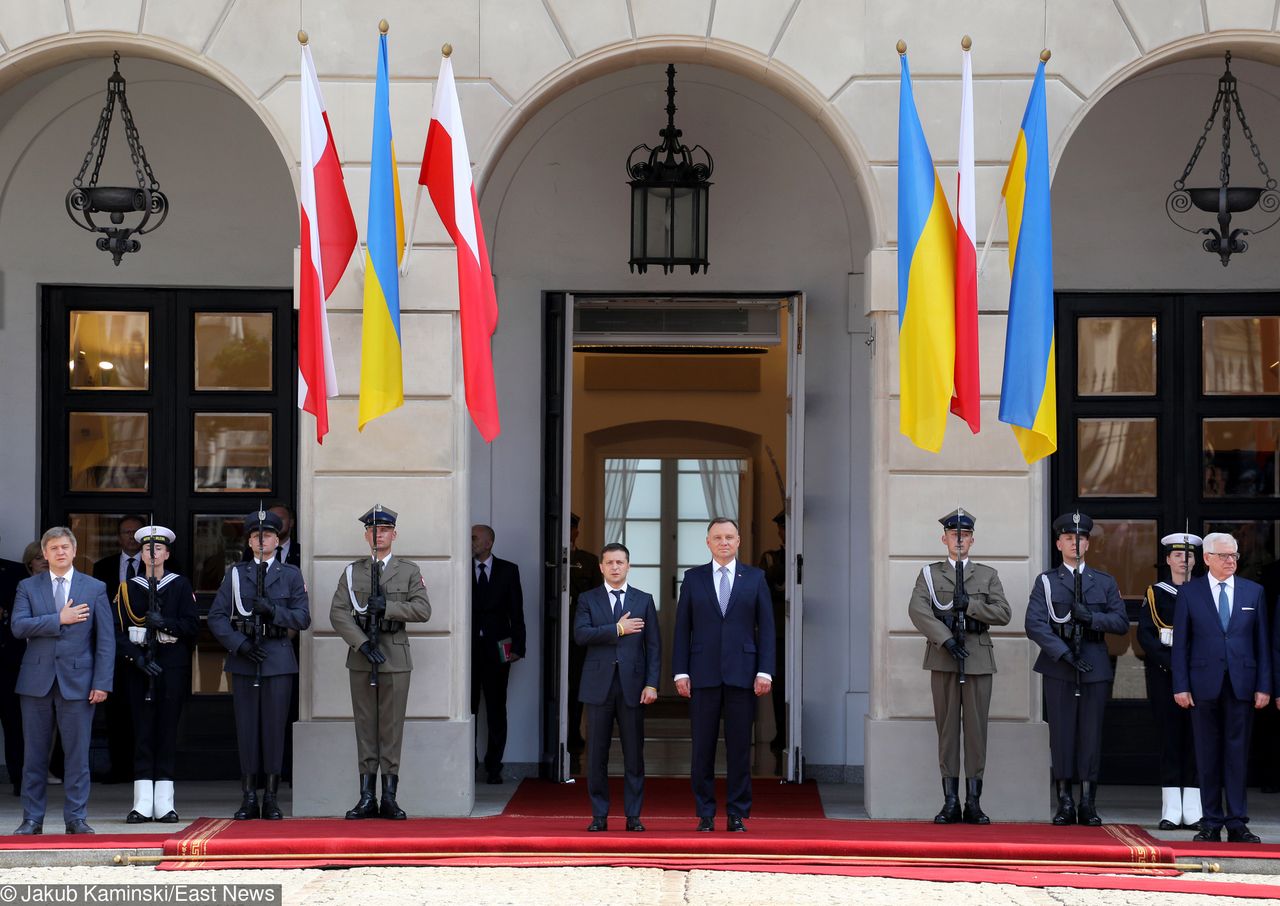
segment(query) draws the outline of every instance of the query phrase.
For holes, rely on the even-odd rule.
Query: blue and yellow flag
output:
[[[1002,191],[1007,213],[1011,282],[999,420],[1010,424],[1028,465],[1056,451],[1056,417],[1053,254],[1052,249],[1049,155],[1043,60],[1038,67]]]
[[[900,429],[916,446],[935,453],[941,449],[952,395],[955,348],[955,226],[917,115],[906,56],[902,53],[898,147],[898,253]]]
[[[358,423],[360,431],[372,419],[398,408],[404,403],[398,267],[405,243],[403,216],[389,111],[388,60],[387,36],[383,33],[380,37],[376,83],[364,279],[361,370]]]

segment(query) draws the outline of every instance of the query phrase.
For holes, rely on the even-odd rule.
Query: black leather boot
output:
[[[1072,785],[1070,780],[1057,780],[1056,785],[1058,804],[1058,809],[1052,820],[1052,824],[1056,826],[1062,826],[1074,824],[1076,820],[1076,810],[1072,794]]]
[[[963,814],[963,820],[967,823],[978,825],[987,825],[991,823],[989,818],[982,810],[980,804],[983,783],[982,779],[966,778],[967,794]]]
[[[357,804],[344,815],[347,820],[353,820],[377,817],[378,813],[378,804],[376,792],[376,786],[377,778],[376,774],[360,774],[360,795]]]
[[[266,775],[265,786],[262,799],[262,818],[268,820],[283,820],[283,814],[277,803],[277,795],[280,778],[278,774]]]
[[[382,776],[382,798],[379,813],[381,818],[391,820],[407,820],[407,814],[397,805],[396,796],[398,784],[398,774],[384,774]]]
[[[1096,782],[1083,782],[1077,817],[1078,824],[1093,827],[1099,826],[1103,823],[1096,810],[1095,805]]]
[[[259,806],[256,789],[256,774],[242,775],[242,802],[240,807],[233,815],[233,820],[243,820],[260,818]]]
[[[959,801],[959,778],[942,778],[942,784],[944,795],[944,805],[934,819],[934,824],[951,824],[961,822],[961,809]]]

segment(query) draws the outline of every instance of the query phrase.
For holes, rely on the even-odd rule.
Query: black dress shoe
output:
[[[24,819],[18,827],[12,833],[16,835],[41,835],[43,832],[43,824],[30,819]]]
[[[633,832],[644,832],[646,829],[639,817],[627,817],[626,822],[626,831]]]
[[[587,829],[590,832],[600,832],[607,831],[607,816],[593,816],[593,817]]]
[[[66,834],[96,834],[95,830],[87,824],[86,819],[75,819],[66,823],[65,828]]]
[[[1214,828],[1202,827],[1202,829],[1192,837],[1193,842],[1221,842],[1221,828],[1215,827]]]
[[[1251,832],[1245,825],[1238,829],[1228,829],[1227,842],[1232,843],[1259,844],[1262,842],[1259,836]]]
[[[711,817],[700,817],[698,825],[696,829],[697,832],[712,832],[714,829],[714,819]]]
[[[1168,820],[1162,818],[1158,825],[1158,829],[1165,831],[1177,830],[1180,829],[1180,825],[1174,823]]]
[[[491,772],[486,775],[486,783],[490,785],[498,785],[503,783],[503,779],[500,773]]]
[[[133,825],[151,822],[152,818],[149,816],[145,816],[136,810],[131,810],[127,815],[125,820],[127,824]]]
[[[727,832],[746,832],[742,817],[730,815],[728,818]]]
[[[177,814],[175,810],[170,810],[163,816],[154,820],[160,823],[179,823],[180,819],[179,815]]]

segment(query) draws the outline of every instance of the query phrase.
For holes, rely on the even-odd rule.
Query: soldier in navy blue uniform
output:
[[[165,526],[151,525],[137,529],[134,536],[141,546],[142,573],[121,584],[115,599],[117,660],[126,664],[116,676],[116,693],[127,700],[132,717],[134,801],[125,823],[134,824],[149,822],[177,823],[179,818],[174,805],[174,783],[178,727],[181,711],[191,689],[192,654],[199,632],[199,615],[189,580],[164,568],[176,533]],[[155,611],[151,609],[149,577],[155,575]]]
[[[1137,638],[1143,652],[1148,699],[1160,737],[1159,773],[1162,790],[1162,812],[1158,827],[1162,830],[1190,827],[1198,830],[1202,811],[1197,777],[1190,714],[1174,702],[1171,658],[1176,607],[1179,589],[1189,580],[1196,562],[1196,551],[1203,543],[1199,536],[1187,533],[1174,533],[1161,539],[1170,573],[1169,581],[1159,581],[1148,588],[1143,605],[1139,612]]]
[[[1049,725],[1052,771],[1059,805],[1052,824],[1097,826],[1102,823],[1094,804],[1100,764],[1103,716],[1113,671],[1105,640],[1105,633],[1126,634],[1130,623],[1115,580],[1108,574],[1084,565],[1093,520],[1079,512],[1063,514],[1053,521],[1052,529],[1062,565],[1039,575],[1033,583],[1025,617],[1026,635],[1042,649],[1033,669],[1042,675],[1047,719]],[[1081,602],[1075,602],[1074,590],[1077,567],[1081,578]],[[1082,781],[1078,813],[1072,784],[1075,779]]]
[[[272,821],[283,818],[277,800],[291,687],[299,666],[288,634],[290,630],[304,631],[311,624],[306,586],[299,570],[274,558],[282,523],[276,514],[260,510],[245,517],[245,529],[255,562],[236,564],[227,571],[208,615],[209,630],[228,651],[224,669],[230,673],[242,779],[242,804],[233,816],[237,820],[261,817]],[[257,792],[259,774],[265,776],[260,813]],[[263,571],[264,596],[257,596],[257,572]]]

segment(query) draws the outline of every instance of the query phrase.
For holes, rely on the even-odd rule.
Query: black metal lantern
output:
[[[1203,249],[1218,254],[1224,267],[1228,265],[1231,253],[1242,253],[1248,249],[1247,236],[1267,230],[1280,220],[1280,195],[1277,191],[1277,182],[1262,159],[1240,103],[1236,78],[1230,71],[1231,52],[1225,54],[1226,70],[1219,80],[1217,93],[1203,131],[1180,178],[1174,182],[1174,189],[1166,199],[1166,212],[1175,225],[1188,232],[1205,235]],[[1240,127],[1263,178],[1262,187],[1230,186],[1231,111],[1234,106]],[[1222,148],[1218,187],[1186,188],[1186,182],[1206,142],[1220,109],[1222,113]],[[1275,215],[1255,228],[1231,228],[1232,215],[1248,212],[1256,207],[1262,214]],[[1179,221],[1193,208],[1217,215],[1218,227],[1194,228]]]
[[[103,234],[96,240],[96,248],[111,253],[114,265],[119,266],[123,254],[139,251],[141,243],[133,235],[144,235],[157,229],[167,217],[170,202],[161,190],[146,156],[126,98],[126,83],[119,71],[120,54],[116,51],[113,55],[115,70],[108,80],[106,101],[82,165],[66,198],[66,210],[75,224],[83,229]],[[117,99],[137,182],[136,187],[98,186],[98,180],[109,136],[110,125]],[[109,225],[96,222],[93,215],[108,214]],[[94,167],[86,185],[85,177],[92,160]],[[125,215],[141,215],[131,218],[131,224],[125,224]]]
[[[710,153],[701,144],[690,148],[679,141],[682,133],[674,124],[675,66],[667,66],[667,127],[659,132],[663,141],[655,149],[645,144],[637,145],[627,157],[627,169],[631,191],[631,251],[629,263],[632,272],[646,273],[649,265],[661,266],[664,273],[670,273],[678,266],[689,266],[691,273],[706,272],[708,265],[707,253],[709,182],[714,166]],[[694,161],[700,150],[702,161]],[[637,160],[640,151],[646,154]]]

